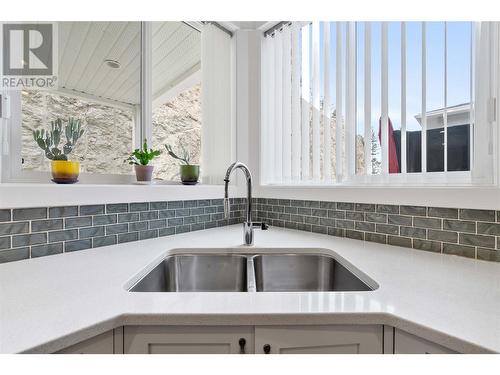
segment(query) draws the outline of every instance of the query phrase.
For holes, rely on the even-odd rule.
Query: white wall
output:
[[[237,142],[237,160],[247,164],[252,173],[255,194],[257,185],[259,184],[259,158],[260,142],[259,138],[260,120],[260,37],[262,32],[255,30],[239,30],[235,32],[236,44],[236,117],[237,128],[236,130]],[[246,189],[242,175],[238,174],[238,180],[239,192],[242,197],[246,194]]]

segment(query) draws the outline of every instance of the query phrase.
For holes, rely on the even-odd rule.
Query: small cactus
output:
[[[44,129],[32,131],[34,140],[40,148],[44,151],[47,158],[51,160],[68,160],[68,155],[72,152],[78,141],[84,133],[84,129],[82,128],[80,119],[69,118],[64,128],[64,131],[66,139],[66,143],[62,146],[62,151],[59,147],[59,143],[61,142],[61,136],[63,128],[63,120],[58,117],[55,121],[51,121],[51,130],[44,131]]]

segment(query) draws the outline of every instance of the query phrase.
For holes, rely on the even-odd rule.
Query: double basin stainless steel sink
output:
[[[129,292],[257,292],[352,291],[371,291],[378,287],[374,281],[343,259],[337,256],[307,252],[299,253],[266,253],[253,254],[198,253],[194,252],[176,254],[167,256],[148,273],[129,288]]]

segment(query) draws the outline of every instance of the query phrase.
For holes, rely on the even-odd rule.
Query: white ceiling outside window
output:
[[[115,101],[122,104],[135,105],[140,103],[140,22],[60,22],[58,31],[59,37],[59,87],[65,91],[88,96],[97,100],[101,99]],[[200,70],[201,37],[199,32],[182,22],[153,22],[153,54],[153,99],[159,98],[186,78]],[[105,60],[115,60],[121,66],[116,70],[106,64]]]

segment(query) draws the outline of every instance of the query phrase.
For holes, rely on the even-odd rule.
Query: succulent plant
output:
[[[135,149],[131,154],[125,161],[132,165],[148,165],[150,161],[161,154],[161,151],[159,150],[148,149],[147,142],[145,138],[142,149]]]
[[[173,151],[172,146],[167,144],[165,147],[169,155],[173,158],[181,161],[186,165],[191,165],[190,162],[190,155],[188,151],[182,146],[181,145],[182,151],[181,149],[182,155],[183,156],[179,156]]]
[[[63,129],[63,120],[58,117],[55,121],[51,121],[51,129],[46,131],[45,129],[35,130],[32,131],[34,140],[45,153],[46,157],[51,160],[68,160],[67,156],[72,152],[78,141],[84,133],[84,129],[82,128],[80,119],[69,118],[66,125],[64,127],[64,134],[67,142],[62,147],[62,151],[59,146]]]

